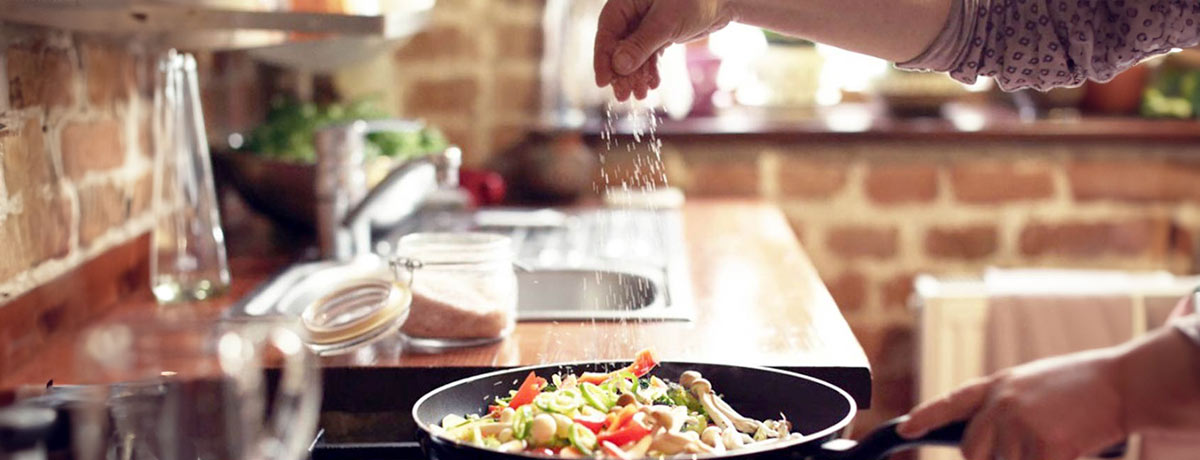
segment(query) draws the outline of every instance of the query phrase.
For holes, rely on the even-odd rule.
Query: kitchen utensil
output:
[[[291,329],[276,321],[218,322],[186,317],[158,315],[121,318],[85,331],[77,353],[76,374],[81,384],[71,418],[76,457],[85,460],[105,458],[172,460],[217,458],[227,460],[298,460],[304,457],[315,432],[320,400],[320,381],[315,359]],[[273,389],[274,398],[268,398],[268,389]]]
[[[842,460],[881,460],[891,453],[923,445],[958,445],[965,429],[965,422],[955,422],[935,430],[918,439],[910,440],[900,437],[894,430],[904,417],[891,420],[877,427],[859,442],[836,439],[858,411],[854,400],[843,390],[822,380],[795,373],[762,367],[680,362],[666,362],[659,365],[651,374],[674,381],[686,370],[696,370],[704,376],[732,407],[748,417],[759,419],[776,418],[782,413],[803,436],[767,447],[733,452],[721,455],[699,455],[693,458],[748,459],[780,458]],[[418,437],[427,458],[440,460],[485,459],[506,460],[538,457],[534,455],[504,453],[472,446],[432,435],[430,428],[448,414],[486,413],[488,404],[498,395],[531,372],[547,377],[556,373],[605,372],[624,367],[629,363],[613,360],[527,367],[484,374],[454,382],[429,392],[414,405],[412,415],[418,427]],[[389,458],[386,454],[372,458]]]
[[[204,125],[196,73],[196,62],[193,56],[170,50],[158,63],[154,101],[153,138],[155,153],[153,208],[158,217],[151,244],[151,284],[154,295],[163,304],[207,299],[223,292],[228,287],[230,280]]]
[[[677,362],[667,362],[659,365],[651,374],[674,381],[686,370],[696,370],[704,376],[732,407],[748,417],[759,419],[776,418],[782,413],[804,437],[774,445],[766,449],[749,449],[718,456],[697,456],[701,458],[745,459],[778,457],[782,453],[793,454],[794,458],[851,459],[880,459],[889,452],[923,444],[955,444],[960,437],[963,426],[959,424],[934,431],[919,440],[909,441],[899,438],[893,430],[898,421],[894,420],[882,426],[854,447],[842,450],[824,446],[849,424],[857,410],[855,402],[845,391],[821,380],[785,371],[757,367]],[[452,383],[428,393],[414,405],[413,415],[418,427],[418,437],[427,457],[443,460],[468,459],[513,459],[531,457],[526,455],[502,453],[455,442],[431,434],[430,428],[448,414],[486,413],[486,407],[495,396],[532,371],[544,377],[557,373],[605,372],[625,366],[626,362],[609,361],[539,366],[490,373]]]

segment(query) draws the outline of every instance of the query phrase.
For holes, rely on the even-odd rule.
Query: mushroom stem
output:
[[[778,425],[770,423],[766,424],[743,416],[734,409],[715,393],[710,382],[694,371],[686,371],[680,378],[680,383],[700,401],[705,410],[719,428],[725,430],[731,427],[743,433],[753,434],[761,430],[769,438],[777,438],[787,434],[776,429]]]

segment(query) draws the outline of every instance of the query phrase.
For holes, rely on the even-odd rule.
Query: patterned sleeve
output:
[[[1177,329],[1189,338],[1199,346],[1200,346],[1200,313],[1194,313],[1188,316],[1174,320],[1172,324]]]
[[[899,68],[948,72],[952,77],[965,83],[972,83],[980,76],[993,77],[1002,89],[1009,91],[1025,88],[1045,90],[1062,86],[1078,86],[1087,80],[1108,81],[1118,73],[1149,57],[1200,43],[1200,0],[954,0],[950,16],[944,29],[926,51],[912,60],[897,64]]]

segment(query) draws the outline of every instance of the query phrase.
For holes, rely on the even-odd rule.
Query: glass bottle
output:
[[[196,62],[193,56],[170,50],[159,60],[156,75],[153,121],[153,134],[155,154],[153,208],[157,219],[151,243],[151,288],[160,304],[204,300],[220,294],[229,286],[230,279],[212,174],[197,81]]]

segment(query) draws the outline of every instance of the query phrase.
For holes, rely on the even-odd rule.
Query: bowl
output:
[[[284,227],[309,232],[315,231],[316,214],[315,165],[278,160],[245,152],[233,151],[216,151],[212,157],[216,174],[229,182],[250,207]]]

